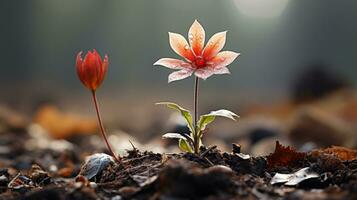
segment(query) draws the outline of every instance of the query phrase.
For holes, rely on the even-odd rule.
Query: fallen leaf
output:
[[[2,104],[0,104],[0,132],[7,131],[9,130],[7,129],[21,129],[21,130],[26,128],[28,126],[29,122],[28,118],[25,116],[17,112]]]
[[[330,155],[335,156],[341,160],[344,161],[348,161],[352,160],[357,159],[357,150],[339,146],[333,146],[328,148],[316,150],[312,152],[313,155],[318,157],[322,155],[322,154],[326,155]]]
[[[74,168],[72,167],[63,167],[65,168],[60,168],[62,169],[58,170],[57,174],[58,176],[68,178],[72,176],[74,171]]]
[[[312,170],[308,167],[304,168],[303,168],[296,172],[291,174],[284,174],[276,173],[270,182],[271,184],[284,183],[284,185],[289,186],[294,186],[305,180],[313,178],[319,178],[319,176],[316,172],[310,171]]]
[[[49,134],[54,138],[67,138],[73,135],[78,134],[87,134],[96,132],[97,128],[97,123],[95,119],[90,119],[78,116],[72,114],[66,113],[61,112],[58,108],[52,105],[45,105],[40,108],[37,112],[33,120],[34,122],[38,124],[45,129],[46,129]]]
[[[282,145],[277,141],[276,140],[276,145],[275,152],[267,156],[267,160],[268,168],[271,169],[278,166],[290,166],[290,167],[294,166],[300,161],[306,158],[307,154],[302,152],[298,152],[294,149],[288,146],[289,147],[286,147]]]

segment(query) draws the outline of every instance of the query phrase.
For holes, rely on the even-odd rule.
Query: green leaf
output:
[[[191,132],[194,132],[194,130],[192,122],[192,117],[190,113],[187,109],[183,108],[180,106],[174,103],[168,102],[158,102],[160,103],[156,103],[156,105],[165,105],[169,108],[173,109],[179,112],[185,119]]]
[[[186,138],[182,135],[178,133],[167,133],[162,136],[162,137],[166,139],[182,139],[186,140]]]
[[[230,119],[235,120],[236,117],[240,117],[239,116],[232,112],[228,110],[220,109],[222,110],[213,111],[208,114],[204,115],[201,116],[198,122],[197,126],[199,131],[203,131],[206,127],[209,124],[215,120],[215,117],[219,116],[221,117],[225,117]]]
[[[186,134],[184,134],[185,138],[191,142],[193,143],[193,139],[190,135]]]
[[[193,149],[192,148],[188,142],[188,141],[184,139],[180,139],[179,142],[179,147],[182,151],[187,152],[193,153]]]

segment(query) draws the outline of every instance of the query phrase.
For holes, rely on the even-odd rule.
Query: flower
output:
[[[154,65],[160,65],[172,69],[179,70],[170,74],[168,78],[168,82],[184,79],[192,75],[193,73],[198,77],[205,80],[206,79],[214,74],[229,74],[230,72],[226,66],[232,63],[240,54],[230,51],[221,51],[225,43],[227,31],[217,33],[210,38],[206,46],[204,48],[205,36],[205,31],[199,22],[196,19],[189,30],[188,35],[190,46],[182,35],[169,32],[169,40],[171,48],[179,55],[186,60],[182,60],[170,58],[163,58],[154,63]]]
[[[89,51],[87,53],[83,61],[81,56],[82,52],[77,53],[76,64],[77,73],[79,77],[79,78],[84,85],[89,89],[93,91],[94,91],[100,86],[103,81],[108,69],[108,57],[109,56],[105,55],[103,62],[100,56],[94,48],[93,52]]]

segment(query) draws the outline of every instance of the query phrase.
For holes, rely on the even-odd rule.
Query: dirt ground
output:
[[[73,141],[76,145],[73,149],[59,150],[55,148],[28,149],[28,141],[32,139],[25,130],[12,130],[7,134],[0,134],[0,199],[111,199],[115,200],[124,199],[295,199],[357,199],[357,151],[341,147],[334,147],[316,150],[306,153],[296,151],[277,142],[275,151],[266,157],[254,157],[241,153],[239,145],[233,145],[232,152],[222,152],[214,146],[207,148],[202,148],[200,156],[189,153],[171,154],[159,154],[151,152],[142,152],[134,147],[128,151],[127,156],[123,157],[121,163],[116,163],[108,156],[104,154],[96,154],[90,146]],[[51,144],[58,148],[61,144]],[[85,158],[90,155],[90,159],[85,162]]]

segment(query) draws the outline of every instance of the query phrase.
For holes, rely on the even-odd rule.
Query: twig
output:
[[[202,158],[204,158],[206,155],[208,153],[212,150],[218,147],[215,145],[213,146],[212,146],[205,150],[200,156]]]
[[[131,141],[132,140],[128,140],[131,145],[133,149],[133,151],[137,151],[137,149]]]

